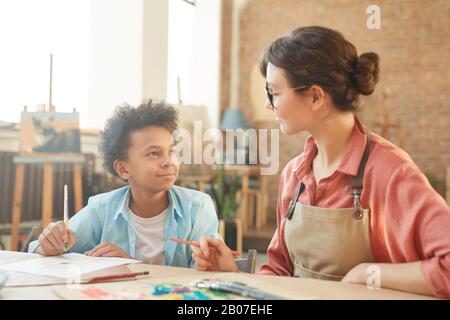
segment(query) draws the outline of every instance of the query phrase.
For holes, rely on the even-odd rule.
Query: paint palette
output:
[[[166,300],[203,300],[226,299],[233,299],[230,295],[221,292],[201,289],[171,284],[160,284],[155,286],[152,292],[153,296],[160,297]]]
[[[219,300],[228,300],[240,298],[238,296],[211,290],[197,288],[191,285],[189,280],[185,283],[179,282],[168,282],[143,279],[138,281],[132,281],[103,284],[81,285],[73,285],[54,289],[55,293],[64,299],[87,300]]]
[[[251,298],[233,294],[212,290],[206,287],[202,288],[195,285],[200,281],[233,282],[238,283],[289,299],[317,299],[317,298],[303,293],[299,290],[293,290],[284,288],[275,284],[265,282],[263,276],[258,276],[236,273],[208,273],[208,276],[190,275],[184,275],[161,278],[144,278],[132,281],[126,281],[78,285],[72,284],[72,289],[68,286],[62,286],[56,287],[53,291],[59,296],[64,299],[117,300],[221,300],[246,300]]]

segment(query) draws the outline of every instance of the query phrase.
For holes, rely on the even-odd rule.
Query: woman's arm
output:
[[[425,295],[433,295],[432,289],[426,281],[422,271],[421,261],[397,264],[383,263],[365,263],[358,265],[349,271],[342,281],[350,283],[366,284],[370,287],[378,287],[403,291]]]
[[[293,272],[293,266],[284,241],[284,227],[282,224],[282,216],[287,210],[284,205],[282,197],[283,191],[286,187],[286,175],[292,174],[292,166],[295,162],[297,158],[293,158],[283,170],[280,177],[277,202],[276,218],[277,222],[277,227],[267,250],[267,262],[261,265],[256,273],[267,275],[292,276]],[[293,189],[295,189],[294,185]]]
[[[388,178],[382,183],[378,180],[372,183],[378,183],[373,189],[384,196],[379,196],[378,203],[373,204],[372,223],[378,219],[378,230],[373,230],[371,237],[379,237],[384,241],[372,241],[375,261],[383,262],[379,264],[381,277],[381,287],[389,288],[417,293],[431,294],[440,298],[450,298],[450,209],[440,195],[432,189],[426,178],[414,163],[408,161],[398,166],[391,172],[387,172],[383,176]],[[364,274],[367,268],[363,266],[356,274]],[[354,270],[349,272],[347,279],[354,279],[352,275]],[[385,247],[382,252],[377,252],[381,247]]]

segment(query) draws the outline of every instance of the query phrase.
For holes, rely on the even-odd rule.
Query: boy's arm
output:
[[[102,230],[102,226],[97,214],[98,206],[90,202],[85,207],[72,217],[69,221],[69,229],[75,232],[77,240],[75,244],[67,252],[72,252],[83,253],[95,247],[100,241]],[[34,253],[40,245],[38,240],[30,242],[28,252]]]

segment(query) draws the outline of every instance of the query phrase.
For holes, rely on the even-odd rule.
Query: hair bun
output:
[[[376,53],[372,52],[362,53],[358,58],[354,75],[354,80],[359,92],[364,95],[370,95],[374,90],[379,78],[379,57]]]

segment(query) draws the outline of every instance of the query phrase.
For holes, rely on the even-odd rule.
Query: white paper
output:
[[[70,253],[59,256],[51,257],[43,257],[2,265],[0,265],[0,270],[19,272],[57,277],[66,279],[71,278],[95,271],[115,266],[142,262],[137,260],[111,257],[93,257],[75,253]]]

